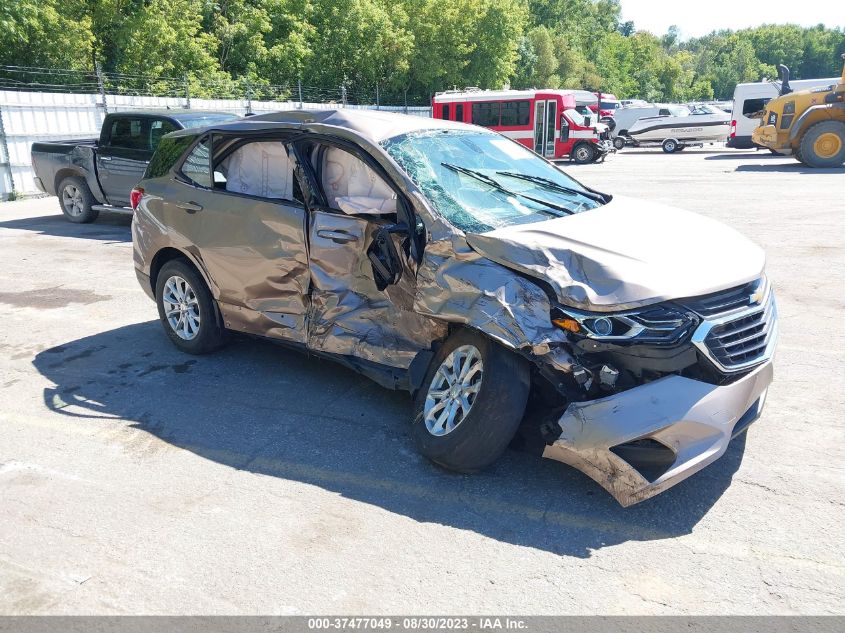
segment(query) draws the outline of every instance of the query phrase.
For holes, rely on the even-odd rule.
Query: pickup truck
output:
[[[240,118],[232,113],[189,110],[119,112],[107,114],[103,122],[99,139],[80,139],[52,142],[35,142],[30,149],[36,187],[45,193],[58,196],[62,212],[69,221],[76,223],[94,222],[101,210],[125,210],[130,212],[130,191],[141,178],[162,136],[177,130],[211,125]]]

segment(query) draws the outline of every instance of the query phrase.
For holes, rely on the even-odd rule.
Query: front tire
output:
[[[185,259],[177,259],[166,263],[159,272],[156,281],[155,297],[162,326],[172,343],[183,352],[197,355],[209,353],[221,347],[225,341],[225,332],[219,323],[217,309],[212,296],[205,282],[195,269]]]
[[[839,167],[845,163],[845,123],[837,121],[824,121],[812,125],[802,137],[799,148],[802,162],[810,167],[821,168]]]
[[[96,202],[87,184],[82,178],[75,176],[63,178],[57,189],[61,209],[66,219],[74,223],[90,223],[97,219],[99,212],[91,208]]]
[[[530,370],[525,360],[474,331],[461,330],[449,338],[437,353],[415,398],[415,413],[412,426],[412,436],[419,452],[442,467],[459,472],[474,472],[489,466],[501,455],[515,435],[524,412],[530,388]]]
[[[616,136],[613,140],[613,144],[614,148],[618,150],[622,150],[625,146],[626,142],[624,138],[620,136]]]
[[[580,143],[573,148],[572,158],[576,164],[586,164],[594,162],[597,156],[597,153],[591,143]]]

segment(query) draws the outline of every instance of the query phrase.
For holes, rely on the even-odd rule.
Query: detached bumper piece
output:
[[[602,486],[623,506],[629,506],[656,495],[704,468],[724,454],[732,437],[746,429],[760,414],[767,389],[773,378],[772,362],[768,361],[730,384],[719,386],[675,375],[666,377],[620,393],[591,402],[570,404],[559,421],[560,437],[544,449],[543,456],[566,463],[582,471]]]

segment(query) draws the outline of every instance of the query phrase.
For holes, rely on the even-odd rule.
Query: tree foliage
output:
[[[677,27],[657,35],[637,30],[633,21],[622,22],[619,0],[460,0],[448,4],[437,0],[16,0],[0,3],[0,65],[35,66],[91,72],[96,62],[108,73],[188,78],[193,95],[225,96],[250,90],[256,98],[265,93],[288,97],[300,81],[310,89],[360,100],[373,99],[377,89],[383,102],[428,102],[434,92],[455,86],[583,88],[660,101],[679,101],[730,97],[737,83],[775,77],[777,64],[786,63],[795,78],[835,76],[841,72],[840,54],[845,51],[845,29],[822,26],[768,25],[737,31],[720,31],[685,41]],[[147,88],[163,93],[173,90],[173,81],[148,82]],[[49,81],[60,81],[61,75],[46,75]]]

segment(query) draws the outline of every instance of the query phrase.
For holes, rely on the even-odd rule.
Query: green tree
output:
[[[224,94],[232,91],[231,77],[221,69],[216,53],[219,43],[212,34],[202,31],[202,2],[198,0],[151,0],[144,10],[124,22],[121,41],[126,43],[119,52],[115,70],[120,73],[175,77],[186,75],[191,78],[192,93],[197,96]],[[174,85],[153,85],[154,90],[173,91]]]
[[[0,64],[91,71],[94,39],[91,18],[87,15],[85,5],[75,0],[14,0],[0,3]],[[32,77],[44,81],[61,82],[61,77],[44,76]]]
[[[310,55],[303,71],[303,83],[324,87],[328,90],[338,89],[343,84],[356,93],[374,98],[376,84],[388,89],[398,89],[407,75],[413,47],[413,37],[406,28],[407,16],[400,5],[389,6],[379,0],[315,0],[308,18],[312,28],[307,43]]]

